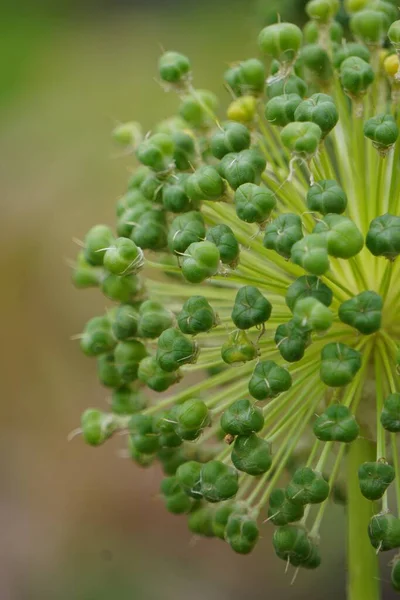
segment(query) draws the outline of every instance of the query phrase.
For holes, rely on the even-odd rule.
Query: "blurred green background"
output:
[[[79,437],[67,443],[67,434],[78,425],[81,412],[89,405],[106,407],[107,392],[97,384],[94,363],[83,357],[70,336],[80,331],[87,318],[104,310],[105,301],[96,291],[78,292],[72,287],[66,261],[77,253],[72,238],[81,238],[94,222],[112,222],[116,198],[122,193],[133,159],[122,156],[110,141],[110,131],[118,120],[138,119],[149,129],[154,121],[172,115],[177,102],[173,94],[165,94],[155,80],[157,58],[161,47],[180,50],[192,58],[196,85],[213,89],[227,102],[221,75],[229,62],[254,55],[257,30],[278,14],[300,19],[304,1],[156,2],[113,1],[33,2],[4,2],[0,29],[0,100],[2,208],[1,264],[3,287],[1,299],[3,346],[0,457],[1,494],[0,593],[1,600],[200,600],[320,598],[327,600],[344,597],[344,534],[342,509],[333,508],[323,530],[324,567],[316,573],[302,573],[292,588],[283,564],[272,555],[269,526],[265,525],[265,537],[252,557],[237,557],[222,542],[191,539],[184,520],[167,514],[157,496],[160,472],[143,470],[118,457],[118,438],[96,451],[85,446]]]

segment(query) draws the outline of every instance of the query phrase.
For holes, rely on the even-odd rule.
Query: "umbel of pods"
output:
[[[223,76],[231,102],[222,121],[215,94],[194,87],[189,59],[178,52],[166,52],[159,60],[159,79],[166,90],[178,94],[178,114],[156,125],[145,137],[136,121],[117,126],[113,136],[140,161],[116,207],[116,226],[96,225],[87,233],[72,273],[76,288],[96,287],[117,305],[86,323],[80,341],[83,352],[97,360],[99,380],[112,393],[111,412],[91,408],[83,413],[80,432],[87,443],[97,447],[119,431],[125,431],[130,458],[143,468],[159,461],[165,474],[160,493],[169,512],[186,515],[191,533],[223,539],[236,552],[246,554],[254,549],[266,519],[275,526],[272,543],[278,557],[295,568],[314,569],[320,565],[319,530],[330,499],[338,499],[348,508],[348,599],[377,600],[380,595],[376,553],[400,548],[400,475],[398,434],[400,430],[399,348],[400,254],[400,66],[400,23],[395,1],[346,0],[351,37],[348,41],[337,18],[338,0],[311,0],[306,8],[310,20],[303,29],[283,21],[262,29],[258,41],[261,56],[233,64]],[[400,556],[391,561],[393,588],[400,591]],[[173,389],[184,377],[186,385]]]

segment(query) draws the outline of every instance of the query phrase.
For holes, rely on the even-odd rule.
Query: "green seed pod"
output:
[[[214,123],[210,116],[210,113],[214,113],[218,107],[218,98],[211,92],[207,90],[195,90],[194,92],[184,97],[179,108],[179,114],[192,128],[197,129],[208,128]]]
[[[176,432],[181,439],[191,441],[196,440],[210,423],[210,415],[207,406],[203,401],[196,399],[190,399],[176,407],[175,416],[177,423]]]
[[[165,372],[159,365],[155,357],[146,357],[140,361],[137,373],[138,379],[149,388],[157,392],[163,392],[176,383],[180,381],[181,377],[179,371]]]
[[[339,2],[331,0],[310,0],[306,6],[306,11],[309,18],[314,20],[318,23],[323,24],[329,24],[339,9]]]
[[[194,135],[186,130],[187,131],[177,131],[172,134],[172,138],[175,148],[173,158],[176,168],[180,171],[185,171],[190,170],[196,158],[196,151]]]
[[[306,158],[314,155],[318,148],[322,136],[322,132],[319,126],[311,122],[294,122],[285,126],[280,135],[283,145],[296,155]]]
[[[200,212],[194,211],[190,211],[175,218],[170,225],[168,236],[168,246],[171,251],[182,255],[192,243],[199,242],[205,238],[206,230],[203,218]]]
[[[394,468],[383,460],[375,462],[366,462],[360,465],[358,472],[359,483],[361,492],[364,497],[372,501],[380,500],[392,482],[395,478],[395,472]]]
[[[160,367],[165,371],[169,373],[178,370],[181,365],[195,362],[197,355],[197,346],[195,342],[185,336],[177,329],[173,328],[169,328],[162,333],[158,340],[156,359]]]
[[[130,121],[132,122],[121,123],[114,128],[112,132],[112,136],[114,141],[118,144],[124,147],[128,147],[133,148],[142,141],[142,131],[140,123],[134,121]]]
[[[273,58],[282,63],[292,63],[294,60],[302,44],[303,35],[300,28],[293,24],[284,22],[271,25],[263,29],[260,33],[258,39],[258,44],[260,49],[264,54]]]
[[[236,190],[234,199],[236,212],[237,216],[242,220],[248,223],[256,223],[263,224],[269,217],[272,211],[276,206],[276,198],[273,192],[263,185],[263,187],[250,183],[245,183]]]
[[[211,330],[217,323],[217,318],[211,306],[205,297],[201,296],[193,296],[184,303],[181,311],[177,316],[177,322],[180,329],[184,334],[193,335]]]
[[[188,521],[188,525],[189,529],[192,533],[196,535],[200,535],[206,537],[214,537],[212,523],[213,511],[207,506],[199,506],[201,507],[196,507],[193,511],[189,513]]]
[[[118,306],[113,315],[111,325],[113,334],[118,341],[122,341],[133,337],[137,334],[138,314],[134,307],[128,304]]]
[[[310,558],[313,552],[313,545],[305,529],[301,526],[289,525],[284,525],[276,529],[273,536],[273,543],[274,549],[278,557],[294,566],[304,566]]]
[[[230,334],[228,340],[221,346],[221,357],[224,362],[230,365],[233,364],[247,362],[255,359],[258,355],[258,349],[249,338],[245,331],[241,330],[236,330]]]
[[[394,562],[393,563],[391,574],[391,582],[393,587],[396,591],[400,591],[400,560],[395,558]]]
[[[316,437],[323,441],[337,441],[346,443],[350,443],[356,439],[360,433],[360,429],[356,420],[349,408],[340,404],[331,404],[316,420],[313,427],[313,431]]]
[[[224,500],[227,500],[235,496],[238,490],[238,474],[235,469],[217,460],[213,460],[203,464],[200,475],[201,479],[201,491],[205,499],[209,502],[220,502]]]
[[[213,243],[218,249],[220,253],[220,258],[221,262],[235,268],[239,260],[240,248],[234,233],[230,227],[224,224],[220,224],[208,229],[206,235],[206,240]]]
[[[84,252],[80,252],[77,257],[76,263],[74,264],[72,274],[72,281],[74,286],[79,289],[85,289],[93,287],[98,287],[102,280],[103,270],[99,267],[95,267],[87,262],[84,256]]]
[[[144,214],[139,220],[132,232],[131,239],[141,248],[155,251],[162,250],[167,246],[167,230],[160,211],[151,211],[151,212]]]
[[[104,255],[104,266],[107,271],[117,275],[125,275],[131,273],[135,273],[143,266],[143,253],[132,240],[122,237],[116,239],[113,245],[107,249]]]
[[[145,346],[137,340],[128,340],[126,341],[119,341],[115,348],[114,356],[117,369],[122,381],[125,383],[129,383],[137,379],[138,369],[140,361],[147,356],[147,352]]]
[[[139,189],[141,185],[147,176],[151,174],[151,170],[147,167],[143,165],[141,165],[134,170],[129,179],[128,184],[128,190],[131,191],[135,189]]]
[[[232,462],[237,469],[250,475],[257,476],[268,471],[271,467],[272,459],[270,453],[270,444],[255,434],[237,436],[234,444],[231,455]]]
[[[325,305],[315,298],[311,297],[298,300],[294,308],[294,318],[293,320],[294,324],[300,328],[309,329],[319,332],[327,331],[331,326],[333,322],[333,313]]]
[[[288,323],[282,324],[277,327],[274,340],[283,359],[289,362],[296,362],[302,359],[309,341],[310,336],[309,332],[302,329],[296,326],[293,321],[289,321]]]
[[[176,472],[176,476],[179,482],[186,494],[195,499],[202,499],[201,484],[201,476],[202,464],[195,461],[188,461],[178,467]]]
[[[354,256],[360,252],[364,245],[364,237],[353,221],[349,218],[342,215],[334,214],[326,214],[322,221],[318,222],[313,231],[313,235],[318,235],[325,238],[329,255],[340,258],[348,259]]]
[[[306,199],[308,210],[319,212],[324,215],[331,213],[340,214],[344,212],[347,206],[347,195],[335,180],[319,180],[312,185],[307,193]]]
[[[173,164],[173,158],[175,147],[172,137],[166,134],[158,133],[145,139],[138,147],[136,153],[138,160],[144,165],[149,167],[156,172],[161,173],[170,169]]]
[[[400,20],[396,20],[398,21],[393,22],[390,27],[388,31],[388,37],[390,41],[394,46],[397,49],[400,45]]]
[[[237,293],[231,316],[236,327],[240,329],[248,329],[255,326],[264,324],[270,317],[272,309],[272,305],[255,286],[243,286]]]
[[[298,521],[304,516],[304,506],[299,504],[294,504],[287,498],[285,489],[277,488],[271,492],[269,500],[268,517],[271,522],[276,526],[281,526]]]
[[[162,195],[162,199],[165,210],[174,213],[184,213],[189,211],[196,207],[196,203],[192,202],[188,196],[185,189],[185,185],[189,175],[185,173],[181,173],[170,178],[167,183],[163,186]]]
[[[224,75],[225,82],[236,96],[251,95],[259,95],[263,90],[266,76],[264,64],[260,60],[252,58],[235,65],[227,70]]]
[[[309,99],[301,102],[298,106],[295,112],[294,117],[296,121],[307,121],[312,122],[319,126],[322,132],[323,136],[325,136],[334,128],[338,121],[339,117],[337,110],[332,98],[328,95],[320,93],[312,95]]]
[[[97,373],[99,380],[104,387],[115,388],[119,388],[121,385],[121,381],[115,362],[113,353],[107,353],[99,356],[97,360]]]
[[[111,402],[111,409],[113,413],[120,415],[126,415],[138,413],[147,406],[147,398],[138,390],[134,390],[127,386],[123,386],[113,391]]]
[[[125,209],[121,213],[117,222],[117,232],[120,237],[126,238],[130,238],[134,229],[137,225],[141,217],[152,212],[153,206],[148,200],[144,199],[133,206]]]
[[[325,235],[321,235],[315,232],[306,236],[294,244],[291,251],[291,258],[294,263],[302,267],[307,271],[315,275],[323,275],[330,267],[328,255],[328,243]]]
[[[162,200],[162,193],[164,181],[159,179],[158,174],[152,173],[147,177],[145,178],[140,187],[140,191],[145,198],[152,203],[161,204]]]
[[[161,465],[164,474],[170,476],[175,475],[179,466],[185,463],[187,459],[185,455],[182,447],[163,447],[163,444],[161,443],[162,435],[160,435],[160,444],[161,448],[157,452],[157,457]]]
[[[295,94],[303,98],[307,95],[307,85],[305,81],[299,77],[293,74],[292,74],[286,79],[282,79],[282,80],[267,84],[266,88],[266,92],[267,98],[271,99],[278,96],[286,95]]]
[[[192,506],[192,501],[184,492],[176,476],[171,476],[162,480],[160,488],[160,492],[164,497],[165,504],[168,511],[174,514],[183,514],[189,512]]]
[[[357,56],[352,56],[343,60],[340,67],[340,80],[344,91],[352,98],[358,98],[364,95],[367,91],[374,79],[374,72],[370,65],[365,61]]]
[[[110,274],[104,278],[101,284],[101,289],[104,295],[111,300],[116,301],[114,302],[128,303],[136,298],[142,292],[142,284],[138,277],[132,274],[124,276],[119,276],[112,274]]]
[[[187,178],[185,185],[185,190],[188,196],[192,201],[211,200],[216,201],[221,199],[225,192],[225,183],[215,167],[206,165],[199,168],[191,175]]]
[[[382,425],[386,430],[391,432],[396,433],[400,432],[400,393],[391,393],[385,400],[380,419]]]
[[[310,21],[305,24],[303,30],[304,40],[306,44],[311,44],[318,43],[319,39],[320,29],[318,25],[315,21]],[[329,32],[330,40],[335,43],[340,44],[344,36],[344,33],[342,25],[338,21],[334,20],[329,24]]]
[[[242,436],[247,436],[253,433],[261,431],[264,425],[263,411],[247,399],[242,399],[234,402],[223,412],[220,423],[223,430],[226,434]]]
[[[114,241],[114,237],[109,227],[102,225],[96,225],[89,230],[84,239],[84,257],[87,263],[93,266],[101,266],[103,263],[105,253],[107,249]]]
[[[383,302],[382,298],[375,291],[365,291],[342,303],[339,308],[338,314],[341,321],[355,328],[362,334],[367,335],[374,333],[380,329],[381,325]]]
[[[369,2],[371,0],[344,0],[344,7],[347,12],[351,13],[359,11],[364,9]]]
[[[368,119],[364,124],[364,134],[367,138],[371,139],[375,148],[384,155],[396,142],[399,135],[399,131],[394,117],[390,114],[382,114]]]
[[[394,260],[400,252],[400,216],[397,216],[386,213],[384,215],[377,217],[371,221],[366,239],[366,245],[369,251],[375,256],[383,256],[390,260]]]
[[[367,8],[356,13],[351,17],[350,24],[350,28],[356,37],[367,44],[374,45],[382,43],[387,33],[390,23],[388,16],[384,12],[373,10]]]
[[[116,207],[116,213],[117,217],[121,217],[127,210],[138,207],[144,205],[148,209],[152,208],[151,204],[148,202],[146,198],[138,188],[131,189],[118,200]],[[146,211],[144,210],[139,214],[142,214]],[[147,170],[147,166],[143,168]],[[135,218],[136,216],[135,212],[134,214]]]
[[[155,454],[144,454],[139,452],[135,447],[132,442],[130,438],[128,438],[128,449],[129,457],[139,466],[143,468],[147,468],[151,466],[154,462],[155,458]]]
[[[160,57],[158,66],[160,78],[165,82],[173,84],[176,84],[184,82],[190,77],[191,64],[188,58],[182,54],[172,51],[166,52]]]
[[[153,339],[158,338],[164,330],[172,326],[174,318],[172,313],[168,310],[164,308],[162,304],[151,300],[147,300],[140,305],[139,312],[139,317],[137,329],[139,337]]]
[[[81,415],[81,428],[83,437],[86,443],[92,446],[98,446],[104,443],[108,439],[109,439],[115,430],[115,426],[112,415],[104,413],[96,409],[88,409]]]
[[[367,47],[362,44],[354,42],[347,42],[340,45],[334,49],[333,56],[333,63],[336,69],[340,69],[341,65],[346,58],[353,57],[357,57],[363,60],[367,63],[370,61],[371,54]]]
[[[332,342],[324,346],[321,353],[320,377],[325,384],[332,387],[339,387],[350,383],[360,368],[362,363],[361,358],[361,353],[342,343],[336,342]]]
[[[311,504],[318,504],[327,499],[330,490],[328,482],[323,478],[322,474],[308,467],[303,467],[296,470],[292,478],[287,487],[286,492],[287,497],[292,503],[304,505]]]
[[[227,502],[223,503],[217,507],[213,514],[212,523],[212,528],[215,536],[225,541],[225,532],[227,523],[230,516],[236,510],[235,503]]]
[[[264,247],[274,250],[283,257],[289,259],[291,255],[291,250],[294,244],[303,238],[303,234],[301,218],[297,215],[292,213],[283,213],[265,227],[265,234],[263,242]]]
[[[296,93],[286,94],[273,97],[267,103],[265,107],[265,118],[272,124],[281,127],[283,127],[295,120],[295,112],[297,108],[302,102],[302,98]]]
[[[306,298],[314,298],[323,304],[328,307],[331,305],[333,298],[333,294],[329,287],[324,284],[318,277],[310,275],[301,276],[292,283],[287,290],[285,300],[288,307],[293,313],[296,303],[300,300]]]
[[[80,340],[80,346],[85,355],[92,357],[107,353],[111,351],[115,348],[117,342],[111,330],[110,323],[106,317],[92,318],[86,325]]]
[[[400,519],[395,517],[390,513],[381,513],[372,517],[368,529],[368,533],[372,546],[379,551],[388,551],[400,547]]]
[[[232,189],[237,190],[242,184],[249,183],[253,183],[258,184],[261,179],[261,175],[265,169],[266,165],[266,160],[259,150],[255,148],[250,148],[237,153],[230,153],[224,156],[219,165],[219,169],[221,174],[228,182]]]
[[[176,427],[175,406],[168,412],[162,412],[157,414],[154,425],[154,431],[159,434],[159,444],[160,448],[176,448],[182,445],[182,440],[175,431]],[[171,375],[164,372],[164,375]]]
[[[236,153],[249,148],[251,141],[251,136],[247,127],[240,123],[232,121],[228,121],[222,124],[222,128],[217,130],[211,138],[210,146],[212,155],[221,160],[226,154],[232,153]]]
[[[273,398],[290,388],[292,384],[292,379],[290,373],[284,368],[278,365],[273,361],[268,360],[259,362],[256,366],[249,382],[249,393],[257,400],[264,400]]]
[[[209,278],[217,274],[219,268],[220,256],[218,249],[213,243],[204,240],[203,242],[191,243],[185,252],[182,264],[182,274],[187,281],[191,283],[200,283]]]
[[[225,538],[226,540],[234,551],[240,554],[248,554],[252,552],[259,538],[259,530],[256,521],[249,515],[242,511],[233,511],[228,519],[225,530]]]
[[[305,68],[310,72],[311,76],[322,82],[328,82],[332,78],[333,72],[331,61],[326,50],[324,49],[318,44],[309,44],[303,47],[300,55],[300,59]]]

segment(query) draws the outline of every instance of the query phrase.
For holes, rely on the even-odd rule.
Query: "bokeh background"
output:
[[[101,0],[3,2],[0,29],[0,144],[1,208],[0,265],[2,277],[1,310],[2,335],[0,436],[0,600],[161,600],[294,599],[344,599],[344,520],[341,508],[333,507],[323,528],[324,565],[317,573],[301,573],[293,587],[282,563],[272,555],[269,528],[252,557],[237,557],[220,541],[192,540],[184,520],[167,514],[157,496],[160,472],[142,470],[118,456],[118,438],[97,449],[87,448],[79,437],[67,443],[67,434],[78,425],[81,412],[88,406],[106,407],[107,393],[97,384],[94,364],[80,353],[77,343],[69,340],[91,316],[104,310],[105,300],[95,291],[77,292],[72,286],[66,261],[78,252],[72,240],[81,237],[94,222],[112,222],[115,199],[122,193],[133,158],[124,156],[111,144],[110,131],[119,120],[138,119],[148,130],[155,121],[173,114],[177,98],[163,91],[154,78],[160,47],[180,50],[192,58],[196,85],[212,89],[228,101],[222,86],[222,73],[229,62],[255,55],[257,30],[278,15],[300,20],[304,3],[300,0],[133,1]]]

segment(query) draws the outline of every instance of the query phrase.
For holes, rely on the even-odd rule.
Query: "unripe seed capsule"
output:
[[[281,393],[288,390],[292,384],[292,379],[290,373],[284,368],[278,365],[273,361],[268,360],[259,362],[256,366],[249,382],[249,392],[256,400],[266,400],[275,397]]]
[[[365,462],[359,467],[358,474],[361,493],[368,499],[372,501],[380,499],[384,494],[393,480],[395,479],[395,472],[394,468],[383,460],[375,462]]]
[[[323,441],[337,441],[346,443],[350,443],[356,439],[360,433],[360,429],[354,416],[351,412],[348,407],[338,404],[332,404],[317,418],[313,426],[313,431],[316,437]]]
[[[337,342],[333,342],[324,346],[321,353],[320,375],[323,382],[332,387],[338,387],[349,384],[361,367],[361,353],[342,343]]]
[[[245,436],[259,431],[263,428],[264,420],[261,409],[256,406],[247,399],[243,399],[234,402],[223,412],[221,419],[221,427],[225,433],[233,435]]]

